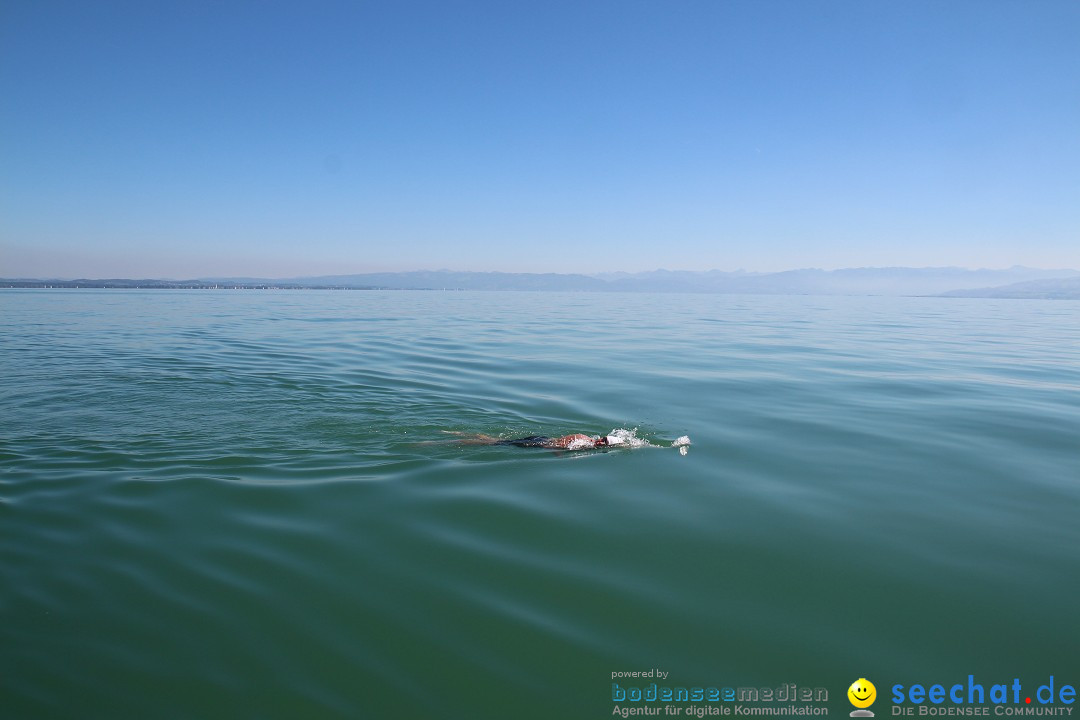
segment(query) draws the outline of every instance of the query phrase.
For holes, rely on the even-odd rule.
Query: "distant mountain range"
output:
[[[1067,277],[1025,281],[997,287],[952,290],[941,295],[947,297],[996,298],[1019,299],[1080,299],[1080,277]]]
[[[857,295],[979,297],[1013,297],[1080,298],[1080,271],[1070,269],[1048,270],[1016,266],[1001,270],[971,270],[953,267],[917,268],[858,268],[831,270],[805,269],[771,273],[708,271],[656,271],[636,273],[577,274],[428,271],[342,275],[272,279],[236,277],[228,278],[205,278],[182,281],[151,279],[66,280],[0,279],[0,287],[99,287],[122,288],[339,288],[362,289],[554,291],[599,292],[664,292],[756,294]]]

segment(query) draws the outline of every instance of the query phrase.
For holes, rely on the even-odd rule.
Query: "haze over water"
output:
[[[1080,321],[1075,302],[852,297],[427,292],[0,291],[0,714],[12,717],[244,717],[497,718],[609,717],[612,671],[662,668],[676,684],[828,687],[831,715],[850,710],[843,692],[857,676],[900,683],[1076,679],[1076,598],[1080,589]],[[577,453],[454,444],[446,431],[500,436],[608,432],[624,429],[657,447]],[[685,455],[669,445],[684,434],[693,441]]]

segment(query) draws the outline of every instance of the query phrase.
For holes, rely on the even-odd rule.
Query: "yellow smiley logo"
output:
[[[851,685],[848,690],[848,698],[854,707],[862,709],[866,708],[873,704],[876,698],[876,688],[872,683],[864,678],[860,678]]]

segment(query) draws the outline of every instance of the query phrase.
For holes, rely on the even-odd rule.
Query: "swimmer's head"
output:
[[[612,435],[608,435],[599,439],[598,445],[603,446],[613,446],[625,444],[625,440],[620,437]]]

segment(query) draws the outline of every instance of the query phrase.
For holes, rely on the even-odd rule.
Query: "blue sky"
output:
[[[277,276],[424,269],[584,272],[668,269],[778,270],[794,268],[905,265],[1080,267],[1080,2],[865,0],[482,2],[64,2],[5,0],[0,6],[0,277]]]

